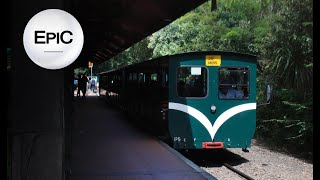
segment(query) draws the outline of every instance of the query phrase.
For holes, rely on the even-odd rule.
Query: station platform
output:
[[[127,119],[121,111],[107,107],[103,101],[96,96],[89,96],[84,98],[79,98],[75,97],[74,111],[72,119],[72,127],[70,151],[68,162],[68,175],[67,179],[74,180],[89,180],[124,179],[161,180],[159,179],[189,180],[216,179],[206,172],[164,143],[157,139],[138,131],[137,129],[131,126]]]

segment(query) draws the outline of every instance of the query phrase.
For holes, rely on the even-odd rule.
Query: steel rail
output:
[[[249,180],[255,180],[253,178],[236,169],[234,168],[230,165],[226,163],[223,163],[224,166],[236,173],[245,178]]]

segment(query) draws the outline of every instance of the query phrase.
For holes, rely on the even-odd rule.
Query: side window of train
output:
[[[178,67],[177,72],[177,92],[178,96],[183,97],[205,97],[207,94],[207,81],[208,83],[207,76],[207,69],[204,67]]]
[[[156,73],[152,73],[151,76],[151,81],[158,81],[158,74]]]
[[[164,87],[164,88],[168,87],[168,76],[167,72],[164,72],[162,75],[162,87]]]
[[[133,79],[131,80],[136,81],[138,80],[138,74],[137,73],[133,73]]]
[[[219,99],[248,99],[249,97],[249,68],[247,67],[220,67],[218,71],[219,77],[219,88],[218,95]]]
[[[122,79],[120,74],[119,74],[115,77],[117,77],[116,82],[116,87],[121,87],[122,83]]]
[[[143,87],[145,83],[145,74],[143,73],[139,73],[138,76],[138,81],[139,87]]]
[[[137,85],[138,81],[138,74],[133,72],[130,72],[128,75],[128,80],[127,84],[128,82],[128,87],[135,87]]]
[[[139,73],[138,76],[138,81],[139,83],[143,83],[145,80],[144,73]]]
[[[156,73],[152,73],[150,76],[150,86],[153,87],[157,87],[158,79],[158,74]]]
[[[105,75],[103,76],[102,77],[102,83],[104,88],[106,88],[108,81],[107,76]]]

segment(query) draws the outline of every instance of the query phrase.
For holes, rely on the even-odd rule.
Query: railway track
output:
[[[212,151],[205,150],[203,151],[195,151],[197,150],[189,151],[180,151],[183,155],[192,161],[196,164],[201,167],[207,168],[214,167],[215,169],[219,169],[224,166],[223,170],[220,171],[232,171],[234,175],[232,175],[234,179],[236,176],[240,176],[245,179],[249,180],[253,180],[255,179],[249,176],[251,175],[248,175],[234,168],[233,166],[248,162],[247,161],[247,160],[236,154],[224,149],[220,150]],[[212,175],[216,175],[213,171]]]
[[[223,167],[224,166],[230,170],[234,172],[248,180],[255,180],[253,178],[238,170],[233,167],[227,163],[223,163]]]

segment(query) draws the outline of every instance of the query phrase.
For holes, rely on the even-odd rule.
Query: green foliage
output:
[[[136,63],[141,61],[148,60],[152,57],[152,49],[148,49],[148,44],[149,42],[147,38],[142,40],[138,43],[129,48],[123,52],[119,54],[107,61],[103,63],[97,67],[97,72],[99,72],[111,70],[119,68],[128,65]]]
[[[283,81],[282,85],[288,88],[295,88],[298,92],[296,93],[303,93],[305,96],[313,86],[312,82],[313,68],[312,70],[313,58],[313,34],[312,23],[313,19],[312,12],[312,1],[310,0],[302,1],[293,0],[289,1],[286,1],[283,5],[280,16],[276,22],[276,26],[273,27],[270,36],[270,40],[265,45],[266,52],[265,56],[269,59],[273,60],[268,67],[268,72],[274,72],[275,76],[274,77],[278,83]]]
[[[201,51],[217,49],[220,47],[220,38],[225,32],[228,28],[224,26],[216,26],[217,18],[216,12],[211,12],[209,3],[205,3],[205,4],[175,21],[166,27],[155,33],[150,38],[149,48],[153,48],[153,57],[163,56],[163,55],[183,53],[184,52]]]
[[[243,1],[237,0],[220,0],[219,2],[218,17],[219,21],[224,24],[228,27],[232,28],[233,27],[237,27],[248,28],[251,24],[256,22],[258,17],[257,14],[259,13],[260,9],[260,5],[259,1],[255,0],[241,0]]]
[[[246,29],[235,27],[236,28],[231,28],[230,31],[221,37],[222,39],[221,43],[220,48],[222,51],[232,51],[245,53],[249,53],[253,54],[252,52],[255,50],[251,49],[253,45],[252,43],[254,38],[252,34]]]
[[[305,97],[308,101],[303,100],[304,98],[299,94],[295,93],[295,89],[275,89],[273,93],[273,101],[269,106],[263,107],[257,109],[257,130],[256,137],[268,143],[276,145],[280,147],[286,147],[286,149],[290,149],[290,153],[297,153],[303,156],[303,157],[311,159],[313,154],[313,125],[312,121],[313,117],[312,110],[313,112],[312,100],[312,96]]]
[[[219,10],[212,12],[210,9],[210,2],[204,4],[198,8],[175,21],[166,27],[155,33],[150,38],[149,48],[153,49],[153,57],[186,52],[211,50],[230,51],[255,54],[257,51],[254,42],[255,36],[253,33],[258,18],[255,14],[259,13],[260,6],[258,1],[250,0],[243,1],[219,1]]]
[[[89,69],[87,68],[78,68],[74,69],[74,75],[75,77],[79,77],[81,73],[82,74],[88,75],[89,71]]]
[[[257,138],[280,146],[284,146],[292,152],[297,152],[307,158],[312,158],[313,150],[313,124],[312,122],[313,118],[312,114],[313,108],[312,82],[313,78],[313,50],[312,43],[313,37],[312,24],[312,0],[303,1],[292,0],[290,1],[281,1],[277,3],[270,1],[263,6],[263,12],[269,15],[258,21],[255,31],[256,37],[255,41],[260,58],[266,60],[258,77],[258,86],[259,90],[257,96],[258,101],[264,100],[265,90],[264,79],[269,79],[273,86],[273,100],[271,104],[265,107],[258,108],[257,115]]]

